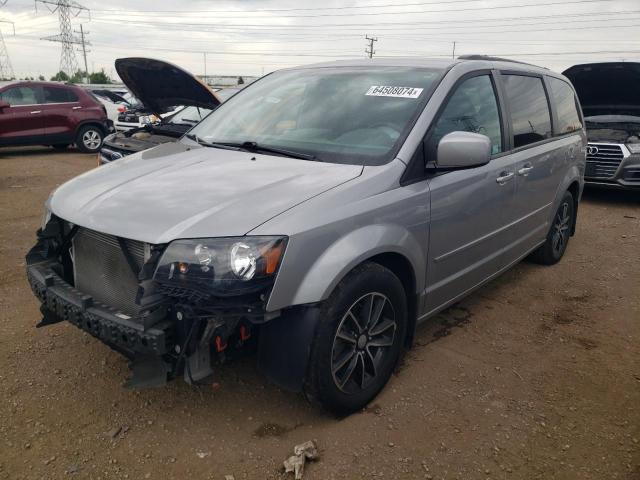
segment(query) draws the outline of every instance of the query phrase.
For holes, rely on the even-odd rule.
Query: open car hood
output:
[[[156,115],[160,115],[175,106],[195,106],[212,109],[218,106],[221,102],[209,87],[188,72],[170,63],[150,58],[132,58],[115,59],[115,68],[123,82],[138,99]]]
[[[625,115],[640,116],[640,70],[640,63],[630,62],[607,62],[575,65],[562,72],[573,84],[577,92],[585,116],[618,115]]]

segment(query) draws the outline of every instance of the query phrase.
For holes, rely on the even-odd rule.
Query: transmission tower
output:
[[[0,80],[10,80],[15,78],[14,72],[12,66],[9,56],[8,51],[6,47],[1,29],[0,30]],[[15,27],[11,21],[0,20],[0,23],[8,23],[12,24],[13,28],[13,32],[15,36]]]
[[[60,28],[60,34],[41,38],[45,40],[62,43],[62,48],[60,66],[60,71],[64,72],[70,77],[74,75],[78,70],[78,64],[74,48],[75,44],[83,44],[83,39],[74,35],[71,24],[71,18],[79,15],[82,11],[86,11],[90,15],[89,9],[72,0],[35,0],[36,10],[38,3],[44,4],[51,13],[58,13]]]
[[[12,67],[1,29],[0,30],[0,80],[9,80],[15,78],[14,72]],[[15,26],[12,22],[5,20],[0,20],[0,23],[10,23],[13,27],[13,33],[15,36]],[[0,7],[4,6],[7,2],[7,0],[0,0]]]

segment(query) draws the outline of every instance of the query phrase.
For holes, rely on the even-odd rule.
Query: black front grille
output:
[[[587,149],[586,166],[585,177],[591,178],[608,179],[614,177],[621,163],[624,158],[624,154],[621,145],[611,144],[607,144],[589,143]]]
[[[118,116],[118,121],[121,122],[134,123],[138,123],[138,116],[134,114],[122,114]]]

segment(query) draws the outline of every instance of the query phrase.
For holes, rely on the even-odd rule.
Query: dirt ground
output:
[[[218,370],[219,389],[191,387],[178,380],[158,390],[132,391],[121,387],[128,374],[126,361],[100,342],[66,323],[35,330],[40,311],[24,277],[24,255],[34,241],[45,199],[55,186],[97,164],[94,156],[40,149],[0,149],[0,450],[0,478],[19,479],[89,478],[94,479],[222,479],[231,474],[237,479],[285,479],[280,466],[296,444],[315,438],[321,450],[321,460],[308,466],[304,479],[382,478],[401,479],[640,479],[640,193],[587,191],[580,208],[577,232],[562,262],[552,268],[523,263],[420,328],[414,346],[382,394],[365,411],[339,420],[310,407],[301,396],[281,391],[259,376],[251,357]]]

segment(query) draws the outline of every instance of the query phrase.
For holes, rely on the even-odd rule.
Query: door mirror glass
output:
[[[483,165],[488,163],[490,159],[492,146],[492,141],[488,136],[476,133],[459,131],[454,131],[444,136],[438,144],[437,151],[437,164],[438,168],[469,168]]]
[[[2,100],[0,100],[0,110],[11,107],[10,106],[10,103],[6,101]]]

